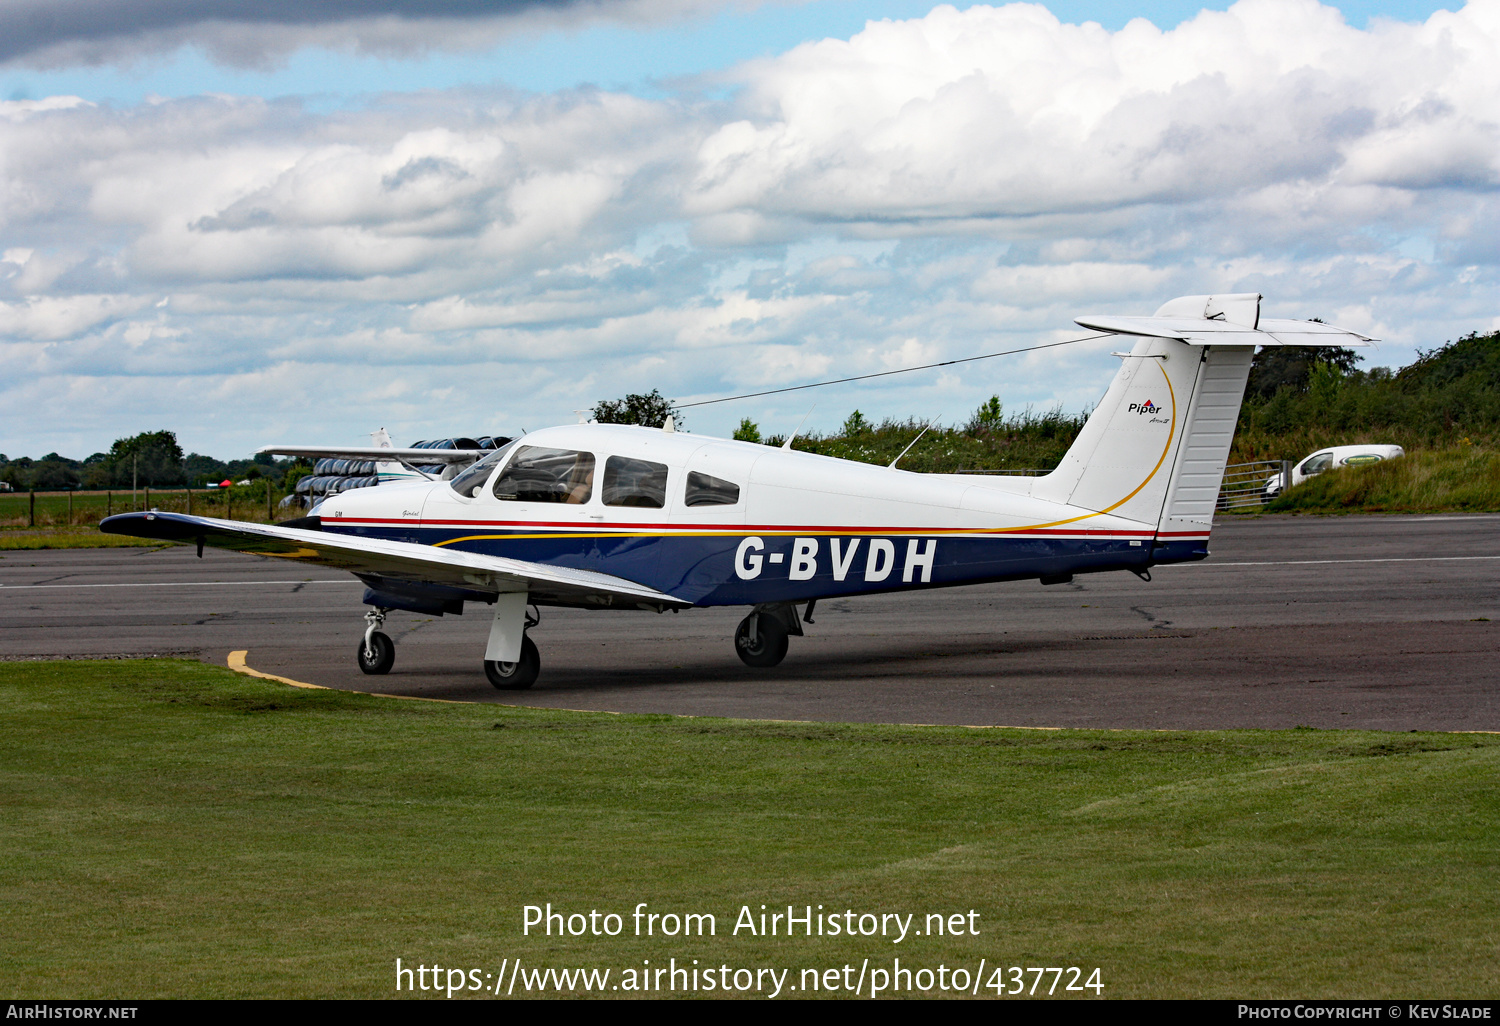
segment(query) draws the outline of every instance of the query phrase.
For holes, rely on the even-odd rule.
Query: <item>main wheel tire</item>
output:
[[[780,663],[787,654],[789,642],[786,628],[780,621],[769,615],[753,613],[741,621],[735,632],[735,650],[741,660],[748,666],[760,668],[774,667]],[[750,627],[752,620],[756,621],[756,638],[753,644],[750,640]]]
[[[539,676],[540,660],[538,649],[529,637],[523,637],[520,656],[517,662],[511,663],[486,660],[484,664],[485,673],[490,682],[497,690],[523,690],[531,687]]]
[[[370,653],[367,654],[365,641],[362,637],[357,646],[357,662],[362,672],[369,675],[382,675],[387,673],[393,665],[395,655],[393,642],[386,634],[376,631],[369,638]]]

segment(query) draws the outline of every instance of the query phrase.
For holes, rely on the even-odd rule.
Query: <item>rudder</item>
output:
[[[1261,319],[1259,293],[1180,297],[1162,305],[1151,317],[1109,315],[1078,317],[1078,324],[1135,339],[1113,383],[1054,472],[1037,480],[1030,493],[1036,497],[1133,520],[1157,530],[1153,561],[1202,559],[1256,346],[1364,346],[1372,339],[1325,323]]]

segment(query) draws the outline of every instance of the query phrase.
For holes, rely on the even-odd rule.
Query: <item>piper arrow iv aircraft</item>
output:
[[[670,420],[660,428],[588,424],[537,430],[477,460],[472,451],[267,445],[261,453],[449,463],[442,476],[330,496],[301,519],[272,526],[154,511],[118,515],[102,521],[102,531],[195,544],[288,558],[350,571],[365,583],[366,627],[356,658],[366,674],[386,673],[394,662],[394,645],[380,629],[389,610],[458,615],[470,603],[490,606],[493,618],[482,665],[497,689],[526,689],[537,679],[541,658],[526,630],[537,622],[530,606],[665,610],[724,605],[751,607],[735,633],[735,652],[750,666],[776,666],[821,598],[1025,579],[1060,584],[1083,572],[1129,571],[1149,581],[1151,566],[1205,559],[1214,509],[1255,346],[1365,346],[1371,338],[1318,322],[1261,319],[1258,293],[1175,298],[1149,316],[1079,316],[1081,326],[1134,339],[1111,386],[1056,470],[1034,478],[915,473],[790,450],[674,432]]]

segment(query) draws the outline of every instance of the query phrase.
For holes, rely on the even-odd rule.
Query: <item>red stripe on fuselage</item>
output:
[[[992,529],[969,527],[861,527],[834,525],[744,525],[661,523],[553,522],[429,520],[357,517],[342,518],[322,517],[324,523],[359,525],[398,525],[427,528],[442,527],[472,530],[554,531],[573,533],[594,533],[604,531],[654,531],[752,535],[766,533],[903,535],[908,534],[978,534],[1140,538],[1156,537],[1207,538],[1207,534],[1184,532],[1169,533],[1081,528]]]

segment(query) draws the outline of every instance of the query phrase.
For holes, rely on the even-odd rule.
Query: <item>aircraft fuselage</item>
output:
[[[617,575],[701,606],[798,602],[815,598],[1115,570],[1143,570],[1153,564],[1201,559],[1206,555],[1207,530],[1163,538],[1155,525],[1031,497],[1033,478],[918,474],[797,451],[635,427],[584,425],[546,429],[527,435],[459,493],[449,481],[364,489],[329,497],[317,510],[324,531],[411,542]],[[532,481],[513,493],[503,471],[528,448],[534,453],[575,454],[570,475],[559,481]],[[589,465],[588,485],[567,486]],[[621,488],[622,474],[611,472],[622,467],[635,473]],[[694,487],[706,479],[718,483],[717,491]]]

